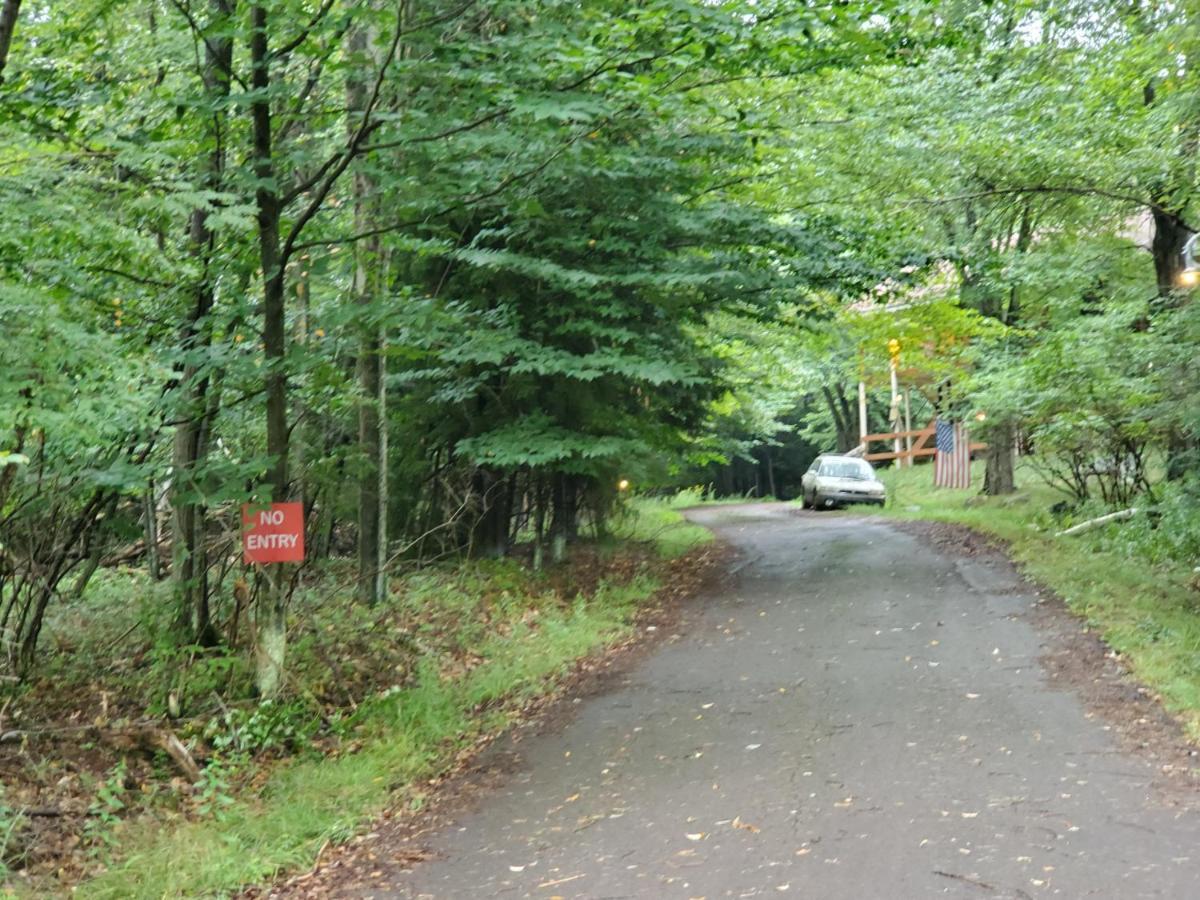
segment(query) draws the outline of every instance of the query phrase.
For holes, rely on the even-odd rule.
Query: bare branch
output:
[[[325,17],[333,7],[335,0],[326,0],[310,20],[293,39],[276,48],[270,55],[272,59],[278,59],[288,55],[305,42],[313,30]]]

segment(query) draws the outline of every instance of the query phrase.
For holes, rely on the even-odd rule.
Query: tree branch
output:
[[[922,198],[910,201],[911,204],[932,205],[942,205],[992,197],[1023,196],[1034,194],[1062,194],[1074,196],[1094,196],[1133,204],[1160,213],[1178,216],[1177,211],[1167,209],[1160,204],[1147,198],[1091,186],[1053,185],[1033,185],[1019,187],[990,189],[938,198]],[[1198,230],[1180,220],[1184,227],[1192,231]]]
[[[336,0],[326,0],[310,20],[292,40],[286,42],[271,52],[270,56],[274,60],[288,55],[305,42],[313,30],[325,17],[332,8]]]
[[[207,51],[217,59],[221,58],[218,48],[211,43],[201,27],[194,17],[189,7],[180,0],[171,0],[172,4],[181,14],[196,37],[204,43]],[[244,91],[249,91],[249,87],[245,81],[233,71],[232,67],[222,64],[222,68],[229,79],[236,82]]]
[[[597,126],[590,126],[575,135],[541,162],[525,170],[506,177],[495,188],[465,197],[434,212],[415,219],[393,223],[345,237],[310,241],[296,244],[292,250],[297,251],[311,248],[350,244],[373,237],[413,227],[499,195],[514,185],[534,177],[542,172],[586,135],[595,131]]]
[[[280,260],[281,271],[287,263],[296,246],[299,235],[316,214],[335,183],[361,152],[365,140],[380,123],[373,119],[373,112],[378,102],[387,72],[397,55],[402,38],[406,33],[403,20],[404,6],[400,5],[397,10],[394,35],[384,59],[381,63],[370,95],[364,107],[360,123],[343,151],[331,158],[323,168],[328,171],[321,180],[308,204],[294,222],[283,244]]]

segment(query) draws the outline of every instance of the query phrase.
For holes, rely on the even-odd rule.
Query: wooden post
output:
[[[911,389],[906,387],[904,393],[904,429],[907,433],[912,431],[911,416]],[[914,464],[914,459],[911,454],[912,448],[912,438],[911,434],[906,434],[905,441],[905,450],[909,454],[906,458],[906,466],[911,468]]]
[[[866,391],[865,382],[860,380],[858,390],[859,418],[860,444],[864,443],[865,437],[868,433]]]
[[[893,431],[900,431],[900,397],[898,387],[897,362],[896,356],[892,355],[890,365],[891,409],[890,416]],[[893,441],[893,450],[896,455],[894,462],[894,467],[899,468],[904,464],[899,455],[901,451],[901,439],[897,436]]]

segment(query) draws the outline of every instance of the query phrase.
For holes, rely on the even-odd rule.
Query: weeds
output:
[[[113,767],[109,775],[98,786],[93,800],[88,810],[89,818],[84,830],[84,840],[91,846],[94,853],[102,854],[115,845],[114,829],[119,824],[126,807],[127,762],[123,759]]]
[[[12,852],[17,834],[25,823],[25,817],[17,810],[6,804],[3,785],[0,783],[0,886],[9,878],[9,864],[12,860]]]
[[[652,543],[662,558],[673,559],[683,555],[696,547],[712,541],[714,536],[707,529],[689,522],[679,513],[676,499],[636,497],[629,501],[622,515],[617,518],[614,524],[614,534],[621,539]]]

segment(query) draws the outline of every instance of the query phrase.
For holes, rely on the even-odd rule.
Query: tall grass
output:
[[[688,522],[680,512],[675,498],[635,497],[629,500],[623,513],[615,522],[614,534],[621,539],[653,544],[661,557],[665,559],[678,558],[693,549],[713,540],[712,533],[700,526]]]

